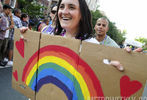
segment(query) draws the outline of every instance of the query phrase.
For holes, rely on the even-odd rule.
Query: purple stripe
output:
[[[68,100],[72,100],[73,96],[72,92],[69,90],[67,86],[66,86],[59,80],[55,77],[51,76],[47,76],[43,78],[38,81],[37,86],[37,91],[36,89],[37,93],[41,87],[45,84],[51,83],[55,85],[60,88],[60,89],[64,91],[64,92],[68,98]]]

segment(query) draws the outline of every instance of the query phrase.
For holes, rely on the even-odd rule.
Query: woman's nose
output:
[[[62,11],[62,13],[67,14],[69,13],[69,10],[66,6]]]

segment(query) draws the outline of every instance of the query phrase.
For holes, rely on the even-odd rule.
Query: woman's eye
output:
[[[61,4],[59,8],[64,8],[64,5]]]
[[[69,9],[73,10],[74,8],[75,10],[75,6],[72,4],[70,4],[69,7]]]
[[[76,8],[74,8],[74,7],[70,7],[71,10]]]

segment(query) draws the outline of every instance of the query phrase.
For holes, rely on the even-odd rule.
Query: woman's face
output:
[[[62,1],[59,7],[58,16],[60,23],[61,27],[65,29],[66,30],[73,30],[73,31],[78,29],[79,27],[79,23],[81,18],[81,14],[80,10],[79,1],[77,0],[62,0]]]
[[[27,22],[29,18],[27,17],[22,19],[24,20],[23,21]]]

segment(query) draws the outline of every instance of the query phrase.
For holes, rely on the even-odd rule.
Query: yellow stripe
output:
[[[33,67],[27,77],[25,82],[27,86],[28,86],[33,76],[37,69],[37,65],[38,61]]]
[[[83,78],[79,72],[77,72],[77,70],[71,65],[66,61],[60,58],[53,56],[47,56],[39,60],[39,66],[41,66],[43,64],[50,62],[50,63],[54,63],[64,68],[72,74],[77,80],[80,85],[83,95],[85,100],[87,100],[87,97],[90,97],[90,94],[87,86],[84,79]],[[26,82],[26,83],[28,86],[33,76],[36,71],[36,65],[38,64],[35,64],[35,65],[32,69],[27,77]]]

